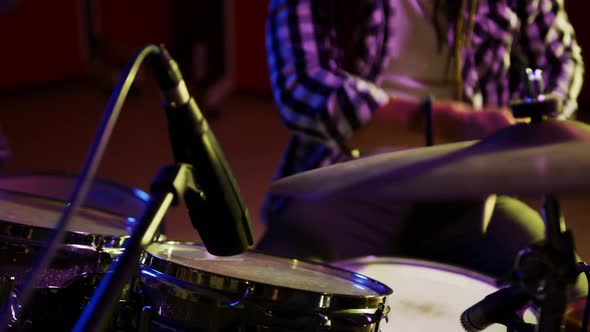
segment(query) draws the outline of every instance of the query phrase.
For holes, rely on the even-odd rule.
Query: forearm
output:
[[[392,97],[387,104],[377,110],[369,123],[358,131],[348,142],[350,146],[367,150],[380,149],[384,147],[409,146],[423,145],[426,141],[426,122],[428,118],[431,123],[431,133],[436,144],[483,138],[502,128],[516,123],[509,109],[498,107],[491,107],[476,111],[471,105],[462,102],[442,100],[433,102],[430,111],[425,110],[423,101],[417,100]]]
[[[369,121],[373,112],[387,102],[387,95],[383,90],[361,77],[351,75],[339,67],[337,59],[332,58],[334,45],[329,44],[330,27],[318,20],[311,0],[290,1],[282,0],[273,0],[267,25],[267,43],[268,61],[274,95],[284,121],[288,128],[296,133],[319,141],[337,149],[359,128]]]
[[[347,141],[349,146],[366,151],[382,150],[387,148],[396,147],[400,147],[419,146],[424,144],[424,134],[426,119],[426,115],[421,109],[421,102],[417,100],[394,97],[389,97],[388,102],[374,112],[370,121],[356,131],[354,135]]]

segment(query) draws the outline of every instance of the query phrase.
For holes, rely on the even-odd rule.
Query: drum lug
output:
[[[10,319],[8,323],[8,327],[15,328],[23,328],[23,326],[27,326],[29,323],[27,319],[23,319],[23,317],[19,318],[22,307],[19,301],[18,295],[15,289],[15,284],[11,285],[11,290],[6,301],[6,310],[11,313],[12,313]],[[15,281],[12,277],[10,281]]]
[[[137,332],[149,332],[151,329],[151,325],[153,309],[151,306],[144,306],[141,311],[139,319],[138,328]]]
[[[4,276],[0,277],[0,282],[2,286],[0,289],[0,300],[4,302],[8,301],[15,288],[16,284],[16,277],[12,275],[10,276]]]
[[[387,305],[383,303],[382,302],[379,306],[377,311],[382,317],[385,321],[387,324],[389,321],[388,315],[390,311],[390,306]]]
[[[238,306],[244,302],[248,297],[250,294],[254,292],[254,285],[247,282],[244,291],[237,299],[233,300],[225,301],[222,306],[234,307]]]
[[[332,322],[328,316],[321,313],[318,313],[319,323],[320,326],[323,327],[330,327],[332,326]]]

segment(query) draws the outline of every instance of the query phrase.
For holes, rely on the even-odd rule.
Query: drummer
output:
[[[436,143],[482,138],[517,121],[508,107],[510,100],[523,96],[522,72],[528,66],[544,72],[545,92],[559,96],[563,102],[562,113],[554,115],[560,119],[572,118],[577,108],[576,99],[581,88],[583,68],[581,53],[561,0],[492,1],[462,0],[453,1],[431,0],[348,1],[330,0],[271,0],[267,25],[267,48],[271,82],[276,102],[286,125],[293,133],[275,177],[279,178],[374,153],[385,147],[399,147],[401,131],[424,130],[424,117],[421,105],[427,96],[435,97],[431,109]],[[406,256],[439,261],[471,269],[493,276],[502,276],[511,271],[517,252],[530,243],[542,240],[544,236],[543,220],[537,212],[518,200],[504,196],[498,197],[487,232],[482,231],[482,202],[396,204],[369,197],[312,200],[287,198],[269,194],[262,210],[267,229],[257,248],[271,254],[327,261],[370,255]],[[586,294],[586,282],[579,281],[578,294]]]

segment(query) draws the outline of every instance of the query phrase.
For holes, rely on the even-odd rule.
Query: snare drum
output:
[[[93,184],[85,206],[93,206],[80,208],[71,221],[66,233],[64,245],[60,249],[52,263],[36,285],[36,291],[28,307],[22,312],[20,320],[11,324],[19,329],[32,330],[44,329],[49,326],[58,330],[69,330],[76,320],[97,282],[96,278],[106,271],[111,263],[121,252],[124,242],[128,237],[136,219],[140,216],[139,205],[145,205],[145,196],[136,194],[137,190],[105,181],[99,180]],[[72,188],[75,178],[66,175],[33,174],[29,175],[0,176],[0,282],[1,300],[5,303],[15,285],[23,279],[25,274],[44,247],[44,243],[53,230],[62,213],[67,195]],[[127,209],[132,213],[120,214],[105,211],[111,205],[116,210],[122,211]],[[17,296],[12,305],[19,305]]]
[[[498,290],[491,278],[474,272],[448,265],[419,260],[385,257],[366,257],[362,258],[336,262],[332,265],[351,271],[365,275],[380,281],[395,289],[389,301],[391,309],[388,322],[382,325],[381,330],[387,332],[458,331],[464,331],[460,321],[461,314],[467,309],[480,301],[486,296]],[[528,309],[523,316],[526,322],[535,323],[536,319],[533,310]],[[506,331],[506,327],[499,324],[489,326],[485,331],[497,332]]]
[[[291,259],[275,257],[249,251],[239,255],[228,257],[211,256],[202,245],[167,242],[150,244],[141,258],[138,288],[145,306],[152,308],[152,324],[165,330],[218,331],[377,331],[388,310],[387,297],[392,291],[386,285],[361,275],[328,266]]]

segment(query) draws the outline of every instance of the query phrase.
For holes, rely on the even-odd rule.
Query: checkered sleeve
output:
[[[581,50],[575,38],[575,33],[564,8],[563,0],[532,0],[521,2],[527,5],[523,10],[527,18],[523,21],[525,32],[522,46],[527,56],[530,66],[544,71],[545,91],[549,93],[553,93],[562,98],[564,102],[563,113],[558,116],[562,118],[570,118],[577,109],[577,98],[580,92],[583,81],[584,66],[581,54]]]
[[[335,58],[336,51],[330,37],[333,32],[326,22],[318,18],[317,7],[313,0],[271,0],[266,27],[266,43],[271,84],[275,100],[280,110],[284,122],[289,129],[302,136],[316,140],[336,149],[341,148],[354,131],[370,119],[372,112],[389,101],[387,94],[371,82],[350,74],[340,69]]]

